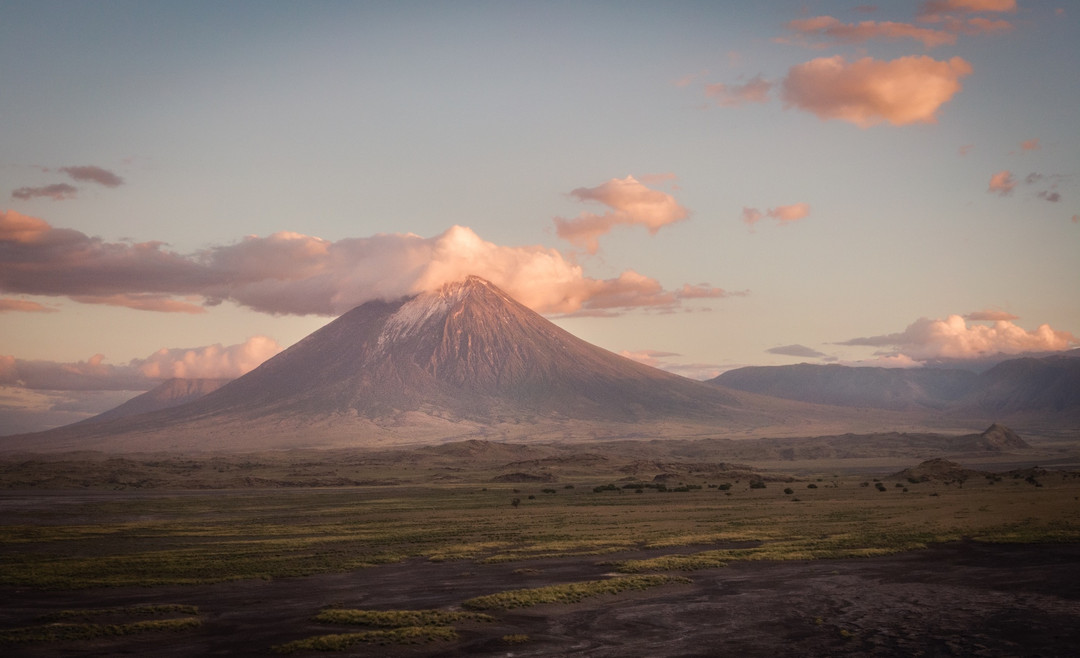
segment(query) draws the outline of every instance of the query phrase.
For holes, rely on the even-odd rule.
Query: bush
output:
[[[727,491],[731,489],[732,488],[732,484],[728,483],[724,483],[717,485],[717,487],[720,491]]]
[[[762,489],[766,488],[766,483],[762,480],[754,480],[750,482],[749,487],[752,489]]]
[[[794,494],[794,490],[792,488],[788,487],[783,490],[786,495],[790,495]]]
[[[879,482],[875,483],[875,487],[878,491],[883,492],[887,491],[887,489],[883,483]]]
[[[819,487],[814,483],[809,483],[807,486],[808,489],[815,489]]]

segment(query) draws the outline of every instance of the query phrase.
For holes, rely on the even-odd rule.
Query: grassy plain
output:
[[[517,606],[564,605],[588,598],[626,596],[639,589],[682,585],[698,571],[744,562],[857,558],[895,553],[963,539],[996,543],[1080,542],[1080,474],[1031,468],[993,475],[961,470],[922,480],[884,472],[863,475],[822,463],[814,475],[759,471],[743,465],[698,462],[614,461],[597,455],[568,458],[539,455],[513,461],[454,455],[434,461],[399,460],[378,465],[382,483],[341,487],[292,487],[185,490],[112,487],[97,472],[79,489],[0,491],[0,587],[59,591],[97,588],[198,586],[231,581],[260,581],[362,570],[412,561],[427,564],[460,563],[462,571],[498,567],[528,575],[540,559],[575,558],[603,564],[608,573],[602,580],[554,581],[537,588],[495,587],[480,596],[463,597],[449,608],[426,610],[312,610],[309,622],[337,631],[356,624],[367,628],[315,635],[273,646],[286,653],[349,649],[359,644],[454,643],[461,631],[491,622],[480,610],[496,615]],[[159,606],[64,610],[31,624],[0,630],[0,644],[24,646],[157,632],[194,632],[203,621],[195,608],[165,604]],[[501,626],[505,645],[531,641],[517,629]],[[303,468],[321,474],[330,466],[311,463]]]
[[[806,478],[789,482],[765,482],[744,477],[670,481],[666,489],[633,487],[654,478],[574,477],[555,483],[466,483],[281,490],[178,492],[92,492],[6,493],[0,537],[0,585],[52,588],[206,583],[233,580],[278,578],[365,568],[409,559],[499,562],[561,556],[605,556],[645,549],[672,549],[670,554],[642,560],[610,558],[620,570],[636,573],[713,566],[735,560],[796,559],[874,555],[966,538],[995,542],[1080,541],[1080,478],[1048,470],[1035,477],[973,477],[961,482],[932,481],[915,483],[899,478],[854,476]]]

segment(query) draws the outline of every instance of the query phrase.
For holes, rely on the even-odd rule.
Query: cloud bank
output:
[[[557,250],[539,246],[507,247],[485,241],[468,227],[455,226],[430,239],[411,234],[387,234],[331,241],[294,232],[278,232],[266,237],[249,236],[234,244],[209,247],[188,255],[171,251],[161,242],[113,243],[70,229],[55,228],[40,219],[9,211],[0,213],[0,293],[66,297],[82,303],[106,304],[144,310],[193,313],[226,301],[270,314],[335,316],[372,299],[390,300],[432,289],[472,274],[487,278],[527,306],[544,314],[612,314],[635,307],[674,308],[687,299],[724,296],[728,293],[705,284],[667,291],[655,280],[629,269],[610,279],[592,279]],[[632,180],[576,192],[581,199],[599,199],[654,231],[686,213],[665,193],[635,195],[640,184]]]
[[[554,221],[558,237],[584,248],[593,255],[599,248],[598,239],[619,225],[645,227],[652,235],[666,225],[686,219],[690,213],[669,194],[647,187],[631,175],[623,179],[612,179],[593,188],[577,188],[569,194],[582,202],[596,201],[608,207],[610,211],[600,214],[585,212],[572,219],[556,217]]]
[[[989,324],[970,324],[962,315],[951,315],[944,319],[919,318],[902,332],[878,336],[855,338],[839,343],[845,345],[893,348],[886,355],[907,357],[916,361],[923,362],[940,359],[969,360],[999,354],[1018,354],[1026,352],[1055,351],[1067,350],[1080,345],[1080,339],[1068,332],[1055,330],[1045,323],[1031,332],[1005,319],[998,319]],[[969,317],[992,317],[991,312],[970,313]]]
[[[837,119],[850,122],[864,128],[885,122],[895,126],[917,123],[936,123],[938,109],[962,89],[960,79],[972,73],[972,65],[957,56],[943,62],[924,56],[910,56],[888,61],[864,58],[851,62],[840,56],[817,59],[792,67],[782,84],[782,97],[786,105],[813,113],[823,120]]]
[[[22,360],[9,355],[0,355],[0,386],[37,390],[66,391],[91,390],[145,390],[157,385],[163,380],[174,378],[211,378],[232,379],[245,374],[282,350],[274,339],[263,336],[254,336],[243,343],[227,346],[218,344],[194,348],[164,348],[143,359],[134,359],[126,364],[116,365],[106,363],[104,355],[98,354],[84,361],[66,363],[38,360]]]

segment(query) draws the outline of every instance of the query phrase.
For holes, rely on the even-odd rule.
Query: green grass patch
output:
[[[351,609],[326,609],[315,617],[316,621],[325,623],[369,626],[385,628],[413,627],[448,626],[461,622],[473,621],[480,622],[494,622],[494,618],[485,614],[473,612],[439,610],[435,609],[417,610],[373,610]]]
[[[465,600],[461,605],[472,610],[489,610],[508,609],[555,603],[563,604],[574,603],[587,598],[633,590],[642,590],[669,584],[692,582],[688,578],[656,574],[620,577],[603,580],[588,581],[555,585],[537,588],[510,590]]]
[[[444,626],[412,626],[383,630],[375,630],[352,633],[319,635],[272,647],[272,651],[283,654],[310,651],[345,651],[358,644],[399,645],[423,644],[440,641],[454,641],[459,638],[455,628]]]
[[[198,606],[182,604],[146,604],[120,607],[82,609],[64,610],[44,615],[41,619],[45,621],[56,622],[70,620],[82,620],[86,621],[105,616],[158,616],[170,614],[198,615],[199,611]]]
[[[144,633],[164,631],[180,631],[189,630],[201,626],[201,620],[190,617],[185,618],[140,621],[124,624],[56,623],[30,627],[0,630],[0,645],[49,643],[85,640],[104,637],[125,636]]]

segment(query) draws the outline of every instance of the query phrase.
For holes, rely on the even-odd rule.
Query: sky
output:
[[[170,377],[236,377],[358,304],[408,295],[477,273],[580,338],[632,358],[701,380],[741,366],[810,363],[903,367],[978,363],[989,355],[1068,350],[1080,346],[1080,8],[1067,0],[680,2],[200,2],[0,0],[0,435],[61,425],[103,411]]]

